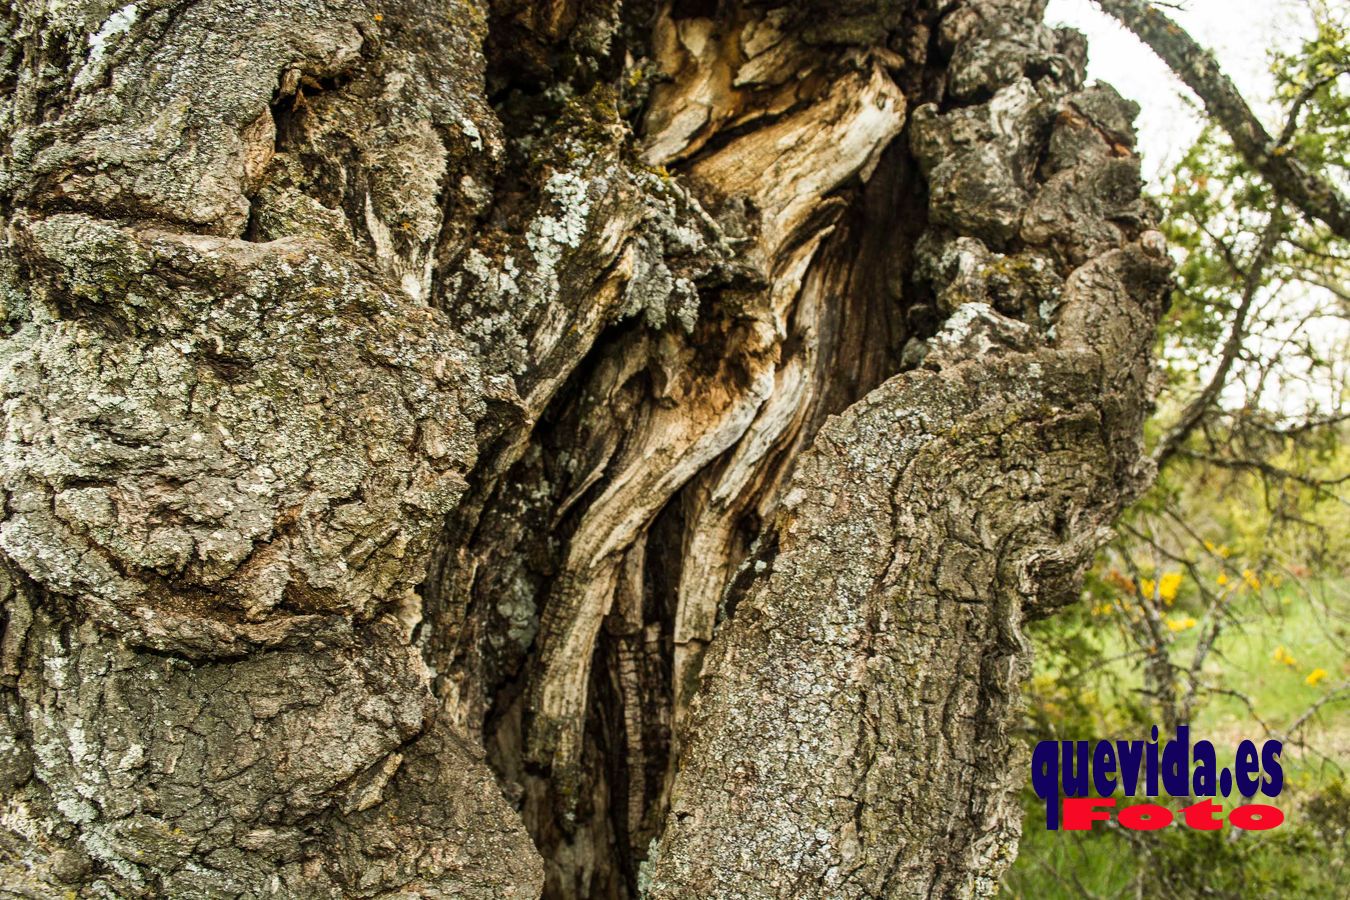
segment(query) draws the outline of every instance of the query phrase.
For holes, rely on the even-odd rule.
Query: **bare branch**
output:
[[[1340,699],[1350,693],[1350,680],[1344,680],[1311,705],[1291,723],[1283,733],[1286,738],[1298,732],[1303,726],[1322,706]]]
[[[1277,142],[1277,148],[1286,146],[1292,139],[1297,132],[1298,119],[1303,107],[1320,88],[1349,72],[1350,69],[1342,67],[1331,74],[1316,80],[1305,86],[1293,103],[1290,108],[1284,128]]]
[[[1261,284],[1261,277],[1278,241],[1283,224],[1283,217],[1277,208],[1266,225],[1259,244],[1246,271],[1242,297],[1236,310],[1217,367],[1203,390],[1186,406],[1177,422],[1162,437],[1153,453],[1153,461],[1159,469],[1169,460],[1192,432],[1222,391],[1229,373],[1241,350],[1246,336],[1246,320]]]
[[[1282,428],[1262,422],[1256,419],[1252,419],[1243,423],[1265,433],[1287,438],[1291,438],[1324,428],[1338,425],[1350,420],[1350,412],[1346,412],[1308,420]]]
[[[1213,57],[1182,28],[1151,4],[1137,0],[1094,0],[1102,10],[1116,19],[1149,46],[1202,101],[1209,113],[1228,134],[1244,160],[1263,176],[1276,192],[1310,217],[1323,221],[1340,237],[1350,239],[1350,205],[1333,184],[1311,172],[1286,152],[1284,147],[1271,136],[1228,77],[1218,66]]]
[[[1190,458],[1202,461],[1221,468],[1256,471],[1276,480],[1290,480],[1315,489],[1329,491],[1333,487],[1350,481],[1350,475],[1326,479],[1320,479],[1291,471],[1259,460],[1222,457],[1211,454],[1200,453],[1181,450],[1180,452]]]

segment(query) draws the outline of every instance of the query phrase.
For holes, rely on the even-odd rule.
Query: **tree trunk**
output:
[[[1107,86],[1082,87],[1083,38],[1041,25],[1042,0],[842,0],[798,3],[518,0],[46,3],[18,0],[0,18],[5,73],[0,180],[3,445],[0,893],[42,897],[911,897],[988,895],[1016,851],[1019,771],[1009,734],[1028,654],[1020,623],[1070,601],[1106,523],[1148,478],[1139,453],[1152,339],[1169,265],[1141,200],[1129,105]]]

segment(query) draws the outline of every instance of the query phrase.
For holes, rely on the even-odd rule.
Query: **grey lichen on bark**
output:
[[[1141,202],[1128,105],[1106,86],[1082,86],[1082,37],[1044,27],[1037,0],[845,0],[829,3],[583,3],[560,0],[15,3],[0,18],[0,54],[8,63],[0,128],[0,352],[3,638],[0,642],[0,889],[19,896],[182,897],[860,897],[987,894],[1012,856],[1018,830],[1011,725],[1028,654],[1020,623],[1068,601],[1103,526],[1147,477],[1138,442],[1166,259]]]
[[[6,887],[43,895],[59,886],[89,896],[377,896],[413,883],[453,896],[536,896],[541,872],[529,840],[473,745],[436,722],[425,660],[410,642],[431,543],[478,457],[475,430],[490,392],[473,349],[426,300],[430,251],[441,234],[441,184],[455,173],[453,135],[494,121],[482,95],[482,11],[460,4],[418,10],[432,25],[376,33],[375,10],[363,4],[131,4],[119,10],[96,4],[18,4],[10,13],[6,51],[22,60],[6,102],[3,380],[6,620]],[[346,80],[348,155],[322,162],[290,148],[336,139],[324,105],[283,140],[274,119],[327,79]]]
[[[1027,20],[1015,4],[971,4],[974,22],[954,16],[941,36],[955,46],[948,76],[953,109],[917,108],[910,140],[930,185],[929,230],[920,240],[921,262],[950,318],[927,344],[921,369],[894,377],[825,426],[799,461],[777,520],[778,547],[770,575],[755,582],[713,645],[671,798],[671,816],[652,868],[650,897],[992,896],[1020,832],[1013,726],[1016,693],[1030,654],[1019,629],[1024,618],[1066,600],[1110,518],[1147,480],[1138,456],[1152,334],[1169,268],[1158,234],[1144,231],[1137,161],[1122,149],[1132,112],[1107,87],[1078,91],[1082,62],[1073,40]]]

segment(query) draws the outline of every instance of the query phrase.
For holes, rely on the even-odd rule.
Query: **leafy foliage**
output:
[[[1345,712],[1350,699],[1350,601],[1350,505],[1343,489],[1350,480],[1350,364],[1350,248],[1323,225],[1291,210],[1236,151],[1223,130],[1209,126],[1168,175],[1157,199],[1178,264],[1172,304],[1157,337],[1162,373],[1156,414],[1146,430],[1159,471],[1155,486],[1130,509],[1086,580],[1080,607],[1032,629],[1039,660],[1026,697],[1028,739],[1137,738],[1147,726],[1191,723],[1254,738],[1283,736],[1293,772],[1282,802],[1290,819],[1272,832],[1201,834],[1178,828],[1140,835],[1103,827],[1085,834],[1046,833],[1031,813],[1019,860],[1004,882],[1015,896],[1330,896],[1340,888],[1348,860],[1346,787],[1334,750],[1350,741]],[[1350,10],[1321,3],[1311,6],[1316,27],[1297,52],[1271,55],[1277,102],[1287,122],[1272,152],[1289,155],[1344,189],[1350,182]]]

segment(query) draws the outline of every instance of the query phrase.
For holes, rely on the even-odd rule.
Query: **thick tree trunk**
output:
[[[804,3],[505,0],[66,3],[15,2],[0,21],[6,75],[0,172],[3,436],[0,888],[18,896],[165,897],[897,897],[988,895],[1016,849],[1018,768],[1008,734],[1028,653],[1020,622],[1070,600],[1105,523],[1147,478],[1138,441],[1167,258],[1142,206],[1128,105],[1108,87],[1082,87],[1082,37],[1042,26],[1040,0],[844,0]]]

